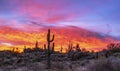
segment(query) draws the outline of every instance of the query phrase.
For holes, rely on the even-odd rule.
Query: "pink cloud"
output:
[[[69,15],[65,15],[66,13],[67,12],[62,12],[60,11],[64,11],[65,7],[67,7],[70,3],[70,1],[68,0],[51,0],[53,1],[47,0],[42,1],[44,0],[29,0],[31,1],[27,0],[13,0],[14,3],[19,5],[17,6],[19,7],[15,7],[17,8],[16,11],[19,15],[25,18],[31,18],[36,19],[34,18],[39,18],[39,20],[50,23],[57,22],[58,20],[58,22],[63,20],[67,20],[66,19],[71,17],[74,16],[70,14],[73,14],[73,12],[67,13]]]
[[[48,17],[46,20],[46,22],[50,23],[54,23],[67,20],[74,18],[75,14],[71,14],[69,15],[53,15],[52,17]]]
[[[30,21],[26,22],[20,22],[16,20],[12,20],[11,18],[11,20],[7,20],[3,19],[4,20],[0,20],[0,28],[7,27],[8,27],[19,30],[23,31],[27,31],[31,32],[33,31],[37,31],[41,28],[44,26],[41,24],[40,25],[36,23],[36,24],[31,23]],[[10,28],[10,30],[11,30],[11,29]]]

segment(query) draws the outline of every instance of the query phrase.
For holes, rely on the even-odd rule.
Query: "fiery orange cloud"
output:
[[[79,28],[71,26],[69,27],[52,27],[51,30],[51,34],[54,34],[55,36],[55,50],[58,51],[59,51],[61,46],[64,47],[64,52],[67,48],[70,40],[72,44],[73,42],[73,46],[74,46],[78,43],[79,43],[81,48],[86,48],[88,50],[99,50],[105,48],[107,44],[114,41],[113,38],[109,37],[104,37],[96,33],[92,32]],[[29,32],[23,31],[8,27],[1,27],[0,30],[0,48],[1,48],[0,50],[8,50],[6,49],[11,50],[13,48],[19,48],[19,51],[21,51],[21,53],[25,45],[26,46],[28,47],[26,48],[34,48],[35,42],[38,41],[39,43],[39,47],[42,48],[45,43],[46,45],[47,40],[46,39],[47,32],[47,28],[43,28],[38,31],[34,32]]]

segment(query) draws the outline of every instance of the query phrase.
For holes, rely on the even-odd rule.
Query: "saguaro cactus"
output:
[[[46,44],[44,44],[44,48],[43,48],[46,52]]]
[[[67,53],[68,51],[68,53],[72,51],[73,47],[72,43],[69,41],[68,49]]]
[[[36,41],[35,48],[38,48],[38,41]]]
[[[63,49],[62,45],[60,51],[62,54]]]
[[[81,50],[78,43],[77,45],[76,43],[76,51],[80,52]]]
[[[48,69],[51,67],[50,56],[52,52],[51,53],[50,43],[54,41],[54,35],[53,35],[51,40],[50,33],[50,29],[48,29],[47,38],[48,47],[47,50],[47,63]],[[53,44],[52,51],[54,48],[54,42]]]
[[[12,52],[15,52],[15,48],[14,49],[13,47]]]

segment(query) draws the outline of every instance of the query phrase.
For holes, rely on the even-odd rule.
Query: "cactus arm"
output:
[[[54,34],[53,36],[50,42],[53,42],[54,40]]]

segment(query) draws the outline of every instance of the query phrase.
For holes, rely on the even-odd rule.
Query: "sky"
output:
[[[31,48],[34,47],[36,40],[39,42],[39,46],[42,47],[45,43],[46,45],[46,39],[47,29],[50,28],[52,32],[52,34],[55,34],[55,38],[56,50],[60,50],[58,49],[63,45],[65,50],[68,44],[68,41],[71,41],[74,45],[74,47],[76,43],[80,43],[81,48],[85,48],[89,50],[99,50],[107,47],[105,46],[111,42],[115,42],[119,41],[120,33],[119,34],[120,28],[120,5],[119,7],[120,0],[0,0],[0,48],[1,50],[5,50],[15,48],[19,48],[21,52],[25,45],[26,46]]]

